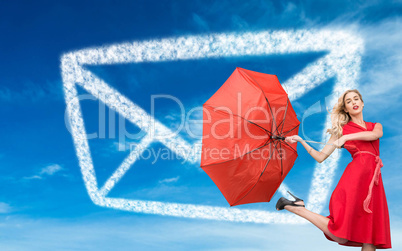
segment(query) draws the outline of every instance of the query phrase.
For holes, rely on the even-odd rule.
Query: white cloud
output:
[[[47,166],[41,169],[43,170],[40,171],[40,175],[47,174],[45,175],[50,175],[50,176],[55,174],[57,172],[61,171],[63,169],[60,165],[56,164],[52,164],[52,165]]]
[[[38,173],[39,174],[32,175],[34,176],[22,177],[25,179],[42,179],[46,177],[47,176],[52,176],[59,172],[63,170],[63,168],[58,164],[51,164],[42,168]]]
[[[23,177],[23,179],[29,179],[27,180],[32,179],[41,179],[44,177],[37,175],[32,175],[34,176]]]
[[[181,176],[176,176],[178,177],[171,178],[167,178],[159,181],[159,183],[173,183],[178,181],[180,177]]]

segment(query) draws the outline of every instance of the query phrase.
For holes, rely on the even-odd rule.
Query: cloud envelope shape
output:
[[[177,203],[126,199],[122,198],[111,198],[106,196],[135,162],[144,150],[154,141],[159,141],[178,155],[195,164],[199,159],[201,150],[199,143],[192,145],[170,131],[170,129],[150,115],[144,110],[97,76],[82,66],[93,65],[187,60],[225,57],[298,53],[307,52],[328,52],[326,55],[311,63],[284,83],[283,85],[292,101],[302,96],[307,92],[330,78],[336,77],[333,92],[340,93],[348,89],[357,88],[362,54],[364,49],[363,40],[353,32],[345,30],[321,29],[317,30],[263,31],[259,32],[229,33],[194,36],[186,36],[111,45],[84,49],[64,54],[61,58],[61,69],[67,113],[77,155],[86,189],[91,199],[96,205],[128,211],[181,217],[242,222],[269,223],[308,223],[300,217],[279,212],[273,212]],[[80,86],[112,109],[147,133],[107,180],[102,187],[98,186],[88,143],[76,86]],[[306,207],[317,213],[321,211],[329,191],[339,157],[316,165]],[[328,114],[322,136],[322,141],[326,140],[325,128],[331,127],[330,118]],[[278,191],[284,194],[288,189],[283,182]],[[330,99],[331,104],[337,102],[336,95]],[[190,151],[196,154],[183,154]]]

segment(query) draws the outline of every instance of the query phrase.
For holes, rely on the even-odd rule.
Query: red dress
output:
[[[325,217],[330,219],[328,226],[329,231],[334,235],[338,237],[347,239],[348,242],[339,245],[350,246],[362,246],[363,243],[369,243],[375,245],[377,249],[384,249],[391,248],[391,241],[389,215],[387,202],[381,174],[382,161],[379,157],[379,139],[372,141],[355,140],[346,142],[344,147],[351,153],[353,159],[347,166],[331,196],[329,204],[329,209],[330,215]],[[343,128],[343,135],[373,130],[376,123],[365,122],[367,129],[353,122],[349,121]],[[325,237],[329,240],[334,241],[334,240],[324,233]]]

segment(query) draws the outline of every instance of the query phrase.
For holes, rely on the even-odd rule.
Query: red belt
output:
[[[377,162],[375,170],[374,175],[370,183],[368,195],[367,196],[363,203],[363,207],[366,212],[371,213],[373,212],[368,208],[368,206],[370,203],[372,195],[372,189],[374,184],[374,182],[377,186],[379,182],[379,176],[381,172],[381,170],[380,170],[383,165],[382,161],[379,156],[378,156],[371,152],[367,151],[360,151],[353,154],[353,158],[356,154],[363,153],[367,153],[372,155],[376,157],[375,161]]]

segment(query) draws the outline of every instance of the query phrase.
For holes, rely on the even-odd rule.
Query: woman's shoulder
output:
[[[377,124],[379,124],[382,128],[382,125],[378,122],[368,122],[370,125],[372,131],[376,125]]]

